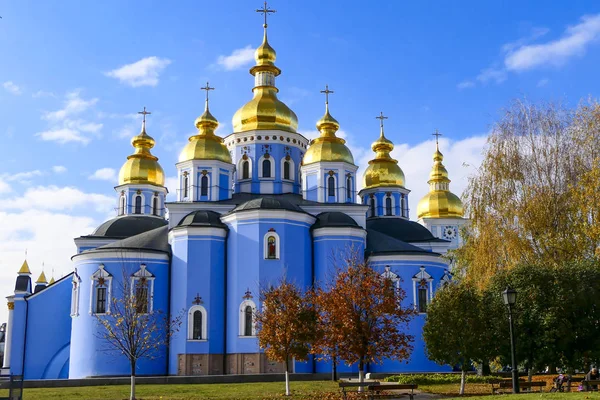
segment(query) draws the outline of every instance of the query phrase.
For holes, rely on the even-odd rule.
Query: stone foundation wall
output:
[[[223,374],[223,354],[178,354],[178,375],[183,376],[221,375]]]
[[[269,361],[264,353],[237,353],[235,354],[227,354],[226,359],[226,374],[250,374],[273,373],[285,373],[285,367],[284,363]],[[293,362],[289,361],[289,370],[292,371],[293,366]]]

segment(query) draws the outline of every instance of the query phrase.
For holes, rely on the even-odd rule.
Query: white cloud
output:
[[[112,168],[103,168],[96,170],[93,175],[92,175],[88,178],[92,180],[97,180],[116,181],[117,176],[116,175],[116,170]]]
[[[464,80],[466,81],[463,81],[458,84],[457,83],[457,88],[461,90],[464,89],[471,88],[475,86],[475,84],[474,82],[469,80]]]
[[[508,53],[531,42],[537,40],[551,31],[547,28],[543,27],[535,27],[531,29],[529,36],[524,37],[519,39],[514,42],[507,43],[502,46],[502,50],[504,53]]]
[[[38,91],[32,94],[32,97],[35,98],[51,97],[56,98],[56,96],[54,93],[41,90]]]
[[[131,64],[127,64],[111,71],[105,73],[105,75],[117,79],[122,83],[132,87],[147,86],[156,86],[159,82],[159,75],[171,62],[171,60],[165,58],[161,58],[154,56],[147,57]]]
[[[176,201],[177,196],[177,192],[179,188],[179,180],[177,176],[172,176],[174,177],[166,177],[165,182],[165,186],[167,187],[168,191],[167,197],[167,201]]]
[[[489,68],[483,69],[480,73],[476,78],[479,82],[485,84],[490,81],[494,81],[497,85],[503,82],[507,79],[507,75],[506,71],[501,69],[496,69],[491,67]]]
[[[74,187],[59,187],[51,185],[49,186],[40,186],[28,189],[22,196],[4,199],[0,204],[0,210],[47,210],[62,211],[71,210],[79,208],[95,210],[99,212],[109,212],[114,206],[114,198],[105,195],[93,193],[85,193]]]
[[[216,64],[220,66],[229,71],[237,69],[250,64],[250,62],[254,59],[254,55],[255,49],[249,45],[243,48],[234,50],[230,55],[220,55],[217,60]]]
[[[28,180],[34,177],[42,176],[43,175],[42,171],[38,170],[31,170],[33,171],[28,171],[16,173],[11,175],[9,174],[5,174],[3,175],[3,179],[10,182]]]
[[[63,173],[67,171],[67,168],[63,166],[59,165],[52,167],[53,172],[59,174]]]
[[[537,84],[537,87],[543,87],[547,85],[549,81],[549,80],[545,78],[540,80],[539,80]]]
[[[11,186],[3,179],[5,178],[0,177],[0,194],[11,192],[12,190]]]
[[[79,114],[87,110],[93,106],[98,102],[97,98],[86,100],[80,97],[81,90],[74,90],[66,94],[66,99],[64,102],[64,106],[62,109],[52,112],[45,112],[44,119],[51,121],[61,121],[73,115]]]
[[[55,141],[61,144],[64,144],[69,142],[73,142],[85,144],[88,144],[91,139],[82,135],[79,131],[73,129],[65,128],[54,128],[49,130],[37,133],[35,134],[40,138],[45,141]]]
[[[562,38],[542,44],[538,44],[524,45],[508,52],[505,58],[504,63],[508,70],[518,72],[548,65],[559,66],[564,65],[567,61],[573,57],[585,54],[587,47],[594,42],[596,42],[600,36],[600,14],[583,16],[580,23],[576,25],[567,27]]]
[[[21,95],[22,93],[20,87],[15,84],[11,81],[7,81],[3,83],[3,85],[4,89],[10,93],[16,95]]]

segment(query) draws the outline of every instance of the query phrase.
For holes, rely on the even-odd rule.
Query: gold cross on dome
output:
[[[208,102],[209,96],[209,91],[211,90],[215,90],[215,88],[209,86],[209,83],[208,80],[205,87],[201,87],[201,90],[205,90],[206,92],[206,102]]]
[[[374,118],[381,120],[380,121],[380,127],[383,128],[383,123],[384,119],[388,119],[388,117],[383,115],[383,112],[380,112],[380,115]]]
[[[439,136],[443,136],[442,135],[436,128],[435,131],[432,135],[436,137],[436,146],[438,143]]]
[[[142,114],[143,116],[143,121],[145,124],[146,120],[146,115],[148,115],[152,113],[147,111],[146,112],[146,107],[144,107],[143,111],[139,112],[138,113],[138,114]]]
[[[326,98],[326,104],[328,104],[328,97],[330,93],[334,93],[334,91],[329,90],[327,83],[326,86],[325,90],[321,90],[320,93],[324,93]]]
[[[263,27],[266,28],[267,28],[267,17],[269,13],[275,13],[276,11],[277,10],[270,9],[268,8],[266,0],[262,9],[257,9],[256,12],[263,13],[264,15],[264,23]]]

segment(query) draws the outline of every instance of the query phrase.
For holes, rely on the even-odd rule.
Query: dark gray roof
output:
[[[168,242],[168,227],[166,225],[155,229],[102,246],[85,252],[86,253],[90,253],[103,250],[138,250],[159,252],[171,254],[171,248]]]
[[[375,230],[398,240],[409,243],[422,242],[448,242],[444,240],[437,238],[425,227],[416,222],[411,221],[401,218],[384,218],[377,217],[367,219],[367,230]]]
[[[168,223],[165,219],[151,216],[135,215],[131,215],[127,216],[120,216],[107,221],[100,225],[90,236],[96,236],[115,238],[124,238],[129,237],[167,225]]]
[[[365,251],[366,255],[385,254],[397,254],[412,255],[410,254],[419,255],[428,254],[436,256],[440,254],[431,252],[381,233],[372,229],[367,229],[367,245]]]
[[[355,220],[351,217],[344,213],[335,211],[333,212],[324,212],[317,215],[317,221],[312,225],[311,229],[316,229],[326,227],[359,227]]]
[[[29,275],[19,275],[16,280],[15,287],[15,291],[31,292],[31,279]]]
[[[222,223],[220,218],[220,214],[216,212],[208,210],[198,210],[192,212],[187,215],[179,222],[178,227],[193,226],[198,226],[217,227],[225,229],[228,229],[226,225]]]
[[[272,197],[262,197],[247,201],[239,205],[233,209],[230,213],[252,210],[261,209],[287,210],[296,212],[305,213],[298,205],[294,204],[287,200],[283,198],[279,197],[276,198]]]

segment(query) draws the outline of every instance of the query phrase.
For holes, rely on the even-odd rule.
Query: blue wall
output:
[[[124,272],[128,278],[140,269],[140,263],[145,263],[148,271],[155,276],[154,285],[153,309],[162,313],[162,317],[168,315],[168,298],[169,268],[168,261],[157,259],[146,259],[142,261],[138,259],[129,260],[121,258],[104,258],[100,256],[96,259],[83,260],[75,257],[74,262],[81,280],[79,302],[79,315],[72,319],[69,378],[82,378],[93,376],[130,375],[129,363],[125,356],[113,352],[107,353],[108,346],[104,340],[96,336],[101,329],[95,316],[90,313],[91,276],[98,270],[100,264],[104,264],[106,271],[112,275],[112,296],[120,294],[119,282],[123,280]],[[162,346],[153,360],[141,359],[137,365],[137,375],[163,375],[167,373],[166,346]]]
[[[28,310],[25,367],[25,379],[68,379],[69,348],[71,333],[71,319],[70,314],[72,285],[70,274],[42,291],[27,298]]]

